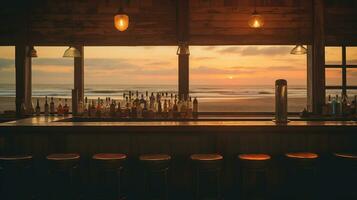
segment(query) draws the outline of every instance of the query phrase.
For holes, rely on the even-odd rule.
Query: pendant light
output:
[[[28,19],[27,34],[27,41],[29,44],[32,43],[31,38],[32,22],[31,16],[33,15],[29,14],[32,11],[31,6],[28,10],[29,13],[27,14],[29,15],[27,19]],[[30,44],[30,50],[29,48],[28,55],[26,56],[33,58],[37,58],[38,56],[37,52],[32,44],[31,46]]]
[[[36,49],[35,50],[34,46],[29,47],[31,48],[29,52],[29,55],[28,56],[33,58],[37,58],[38,57]]]
[[[76,58],[81,57],[81,53],[78,49],[73,46],[70,45],[65,51],[63,55],[63,58]],[[75,31],[75,25],[73,21],[75,19],[73,15],[72,16],[72,24],[73,22],[72,27],[72,33],[76,32]],[[73,3],[72,1],[72,6],[71,4],[72,9],[74,8]],[[72,42],[73,40],[72,36],[71,38]]]
[[[122,1],[120,1],[120,5],[118,11],[114,17],[114,24],[115,28],[121,32],[126,31],[129,25],[129,18],[128,14],[123,11]]]
[[[256,9],[256,0],[255,0],[254,11],[250,17],[248,21],[248,23],[249,27],[254,28],[256,29],[261,28],[264,26],[264,18],[259,14],[258,13]]]
[[[190,55],[189,47],[187,43],[188,42],[179,42],[178,48],[176,54],[179,55]]]
[[[291,50],[290,54],[297,55],[302,55],[307,54],[307,50],[303,45],[299,44],[297,45]]]
[[[307,54],[307,48],[305,48],[300,42],[300,38],[301,40],[300,35],[301,35],[300,30],[301,27],[299,23],[298,26],[297,30],[298,40],[296,45],[290,52],[290,54],[295,55],[302,55]],[[300,20],[301,18],[302,17],[298,17],[297,20]],[[299,8],[300,10],[300,2],[299,4]],[[301,11],[301,10],[298,11],[302,12]]]
[[[81,57],[81,55],[80,51],[76,48],[72,46],[69,46],[68,50],[67,48],[63,55],[64,58],[72,57],[74,58]]]

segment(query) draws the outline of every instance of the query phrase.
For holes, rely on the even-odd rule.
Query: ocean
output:
[[[192,85],[190,88],[190,96],[199,98],[200,99],[246,99],[270,97],[274,97],[274,87],[265,85],[255,86],[242,86],[226,85],[222,86],[200,85]],[[145,91],[154,92],[160,92],[177,93],[177,85],[85,85],[85,95],[89,98],[106,97],[119,98],[123,97],[123,93],[128,93],[128,91],[139,91],[139,93],[145,93]],[[73,85],[67,84],[43,84],[39,85],[33,85],[32,90],[33,97],[45,97],[43,96],[53,97],[70,98]],[[289,96],[302,98],[306,97],[306,86],[288,86]],[[0,97],[15,97],[15,85],[5,84],[0,84]]]

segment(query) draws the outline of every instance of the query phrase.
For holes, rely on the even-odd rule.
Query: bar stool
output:
[[[268,162],[271,158],[271,156],[266,154],[240,154],[238,156],[240,167],[240,184],[242,188],[242,195],[244,199],[268,199],[267,190],[267,178]]]
[[[31,177],[32,171],[31,172],[32,162],[32,156],[28,155],[15,155],[13,156],[0,156],[0,195],[1,199],[9,200],[26,199],[31,199],[32,193],[33,178]]]
[[[49,189],[50,193],[50,199],[78,199],[79,191],[79,185],[78,181],[79,177],[78,170],[80,155],[73,153],[67,154],[51,154],[46,157],[49,165],[49,169],[50,187]]]
[[[335,179],[333,182],[336,183],[334,189],[334,190],[338,190],[336,192],[336,199],[357,199],[357,193],[356,189],[357,181],[357,153],[344,153],[338,152],[340,153],[334,153],[333,155],[335,159],[334,165],[334,169]]]
[[[287,195],[290,199],[316,199],[317,190],[315,188],[316,184],[317,167],[316,167],[318,156],[317,154],[309,152],[297,152],[293,153],[286,153],[285,156],[287,159],[288,164],[287,177],[287,187],[286,191],[288,192]]]
[[[121,186],[122,176],[122,171],[124,166],[124,162],[127,157],[125,154],[101,153],[100,154],[96,154],[92,156],[95,165],[95,169],[94,171],[95,177],[93,181],[93,187],[94,185],[93,191],[95,191],[94,198],[99,199],[115,200],[122,199],[122,190]]]
[[[190,158],[194,165],[194,184],[195,188],[194,195],[197,200],[204,198],[210,198],[219,199],[221,198],[220,185],[221,171],[221,167],[223,159],[223,156],[216,154],[194,154],[190,156]]]
[[[141,162],[144,169],[144,176],[145,190],[142,199],[168,199],[169,194],[168,175],[169,167],[171,159],[171,156],[166,154],[146,154],[139,156],[139,162]]]

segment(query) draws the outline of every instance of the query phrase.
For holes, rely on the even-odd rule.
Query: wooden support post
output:
[[[75,46],[80,52],[81,53],[81,57],[78,57],[74,58],[74,88],[78,93],[77,102],[72,102],[73,104],[74,105],[78,105],[78,102],[82,101],[83,104],[84,102],[84,47],[82,46]],[[71,111],[75,112],[77,108],[73,107],[73,110]],[[72,101],[76,101],[73,99],[72,99]]]
[[[31,57],[29,57],[29,52],[30,48],[23,43],[24,44],[20,44],[16,45],[15,49],[15,53],[16,83],[16,113],[17,117],[21,117],[20,112],[21,108],[21,104],[24,103],[27,109],[31,108],[32,104],[32,76],[31,67],[32,69],[31,61]]]
[[[178,85],[179,89],[179,99],[183,99],[182,98],[186,100],[188,98],[189,94],[189,54],[178,54],[178,61],[179,71],[178,69],[179,75],[179,81]],[[184,45],[180,48],[185,48]],[[187,47],[188,49],[188,46]]]
[[[178,84],[178,88],[179,98],[181,99],[182,98],[187,99],[189,95],[189,48],[188,44],[189,38],[189,0],[181,0],[176,2],[178,3],[177,7],[177,37],[179,48],[180,48],[177,53],[178,53],[178,80],[179,78]]]
[[[322,114],[322,108],[325,103],[325,42],[324,19],[324,0],[313,0],[313,42],[312,46],[308,46],[308,93],[308,110],[315,114]]]

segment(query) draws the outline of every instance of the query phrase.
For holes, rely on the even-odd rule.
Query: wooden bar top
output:
[[[71,116],[64,117],[56,116],[39,116],[37,117],[33,117],[7,122],[0,123],[0,127],[76,127],[74,126],[83,127],[153,127],[311,127],[333,127],[348,126],[357,127],[357,121],[353,120],[347,121],[330,121],[332,120],[325,121],[321,120],[307,121],[296,118],[291,120],[288,124],[275,124],[270,118],[264,117],[259,117],[228,119],[223,118],[209,119],[190,120],[180,121],[181,120],[173,121],[157,121],[159,120],[151,121],[98,121],[70,121]]]

